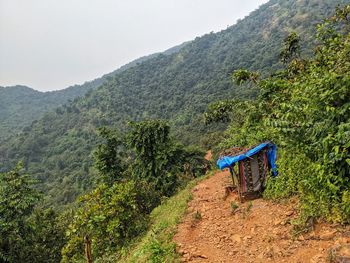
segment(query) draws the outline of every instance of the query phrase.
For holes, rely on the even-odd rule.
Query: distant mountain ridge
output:
[[[102,80],[97,80],[81,85],[77,85],[61,91],[44,92],[40,92],[25,86],[0,87],[0,141],[5,139],[11,135],[18,133],[25,127],[29,125],[34,121],[42,117],[46,112],[50,111],[67,102],[83,95],[89,90],[95,88],[102,83]]]
[[[30,125],[34,121],[39,119],[44,116],[44,114],[55,109],[64,104],[69,103],[75,99],[83,96],[89,91],[95,89],[116,74],[135,66],[162,53],[169,55],[177,51],[184,46],[187,42],[174,47],[165,51],[138,58],[114,71],[94,80],[86,82],[80,85],[74,85],[64,89],[55,91],[41,92],[33,89],[29,87],[20,85],[7,87],[0,87],[0,142],[6,139],[10,136],[21,132],[25,127]]]
[[[110,77],[99,87],[88,92],[84,96],[45,115],[40,120],[25,128],[23,133],[0,145],[0,163],[4,164],[3,169],[7,169],[14,165],[17,160],[24,159],[28,172],[41,181],[40,187],[46,194],[49,203],[64,204],[75,200],[77,195],[91,188],[94,171],[91,167],[93,150],[97,143],[96,128],[103,126],[115,127],[121,130],[125,129],[128,120],[136,121],[153,118],[168,119],[174,127],[174,134],[188,144],[197,142],[208,129],[202,122],[202,114],[209,103],[227,98],[239,98],[254,99],[258,92],[255,88],[238,87],[232,84],[230,78],[232,71],[239,68],[246,68],[266,74],[281,67],[278,55],[284,38],[292,31],[297,31],[301,36],[306,54],[310,53],[310,40],[315,31],[315,25],[331,14],[336,6],[349,2],[342,0],[271,0],[234,25],[218,33],[211,33],[197,38],[170,54],[157,54],[140,63]]]

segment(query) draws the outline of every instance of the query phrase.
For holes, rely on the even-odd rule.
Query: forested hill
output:
[[[68,102],[68,101],[84,95],[87,91],[96,87],[102,83],[102,79],[99,79],[94,81],[88,82],[82,85],[76,85],[60,91],[44,92],[40,92],[25,86],[0,87],[0,142],[11,135],[20,132],[25,127],[31,124],[32,121],[39,119],[47,112],[56,108]]]
[[[156,56],[161,53],[151,54],[137,59],[125,65],[114,71],[94,80],[85,82],[84,84],[71,86],[65,89],[61,90],[46,92],[41,92],[25,86],[20,86],[0,87],[0,142],[12,135],[21,132],[23,128],[30,125],[34,121],[39,119],[44,116],[44,114],[57,108],[58,107],[86,94],[89,90],[97,88],[99,86],[105,81],[117,74],[132,67],[136,66],[146,60]],[[179,50],[185,43],[164,51],[164,54],[170,54]]]
[[[24,159],[28,172],[41,181],[41,186],[52,203],[66,203],[74,200],[76,195],[89,188],[91,183],[91,152],[96,144],[95,128],[106,125],[123,129],[127,120],[138,120],[150,118],[160,118],[169,119],[176,128],[177,135],[187,142],[195,142],[206,130],[201,121],[203,112],[209,103],[229,97],[255,98],[256,90],[243,89],[231,84],[230,75],[234,69],[243,68],[255,70],[265,73],[280,67],[278,56],[283,40],[291,31],[296,31],[301,35],[303,43],[308,43],[315,31],[315,25],[332,13],[335,7],[349,1],[339,0],[272,0],[234,25],[218,33],[212,33],[199,37],[185,45],[174,53],[157,55],[137,65],[116,74],[97,89],[89,92],[83,97],[55,110],[25,129],[24,133],[0,146],[0,163],[5,163],[8,168],[20,159]],[[309,46],[305,46],[306,53]]]

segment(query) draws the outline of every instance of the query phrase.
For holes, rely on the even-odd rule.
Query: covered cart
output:
[[[277,168],[275,163],[276,161],[277,149],[276,145],[271,142],[265,142],[250,148],[240,150],[240,151],[233,154],[231,153],[225,153],[218,159],[217,163],[218,167],[222,170],[229,167],[234,184],[237,186],[238,193],[241,200],[245,199],[249,199],[260,196],[265,187],[268,171],[271,171],[273,177],[277,176]],[[238,174],[235,173],[234,167],[237,162],[238,166]]]

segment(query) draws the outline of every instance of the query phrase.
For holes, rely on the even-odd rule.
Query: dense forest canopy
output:
[[[151,229],[150,241],[142,252],[147,262],[166,262],[176,254],[174,245],[162,246],[157,238],[164,228],[152,229],[152,214],[190,181],[205,174],[210,168],[210,162],[204,159],[205,151],[186,142],[198,143],[197,136],[213,131],[206,138],[205,142],[223,140],[213,149],[215,153],[233,146],[248,146],[272,139],[279,147],[279,175],[268,179],[263,197],[278,200],[294,197],[298,200],[298,218],[292,222],[295,235],[308,231],[315,220],[322,219],[331,222],[346,224],[350,223],[350,63],[350,5],[338,6],[329,18],[316,26],[315,36],[310,28],[298,26],[295,20],[310,18],[310,14],[328,13],[324,8],[335,5],[333,1],[271,1],[235,26],[217,34],[210,34],[186,44],[175,51],[154,56],[107,79],[105,83],[85,96],[56,109],[26,128],[21,135],[13,137],[0,146],[1,162],[5,164],[0,174],[0,262],[115,262],[125,259],[131,248]],[[280,47],[270,54],[271,64],[255,68],[252,64],[238,63],[228,67],[226,59],[230,52],[250,52],[249,48],[237,51],[237,45],[227,48],[227,53],[221,61],[217,56],[227,44],[236,42],[236,32],[245,28],[245,36],[255,40],[260,38],[248,34],[250,29],[261,33],[262,41],[280,41]],[[272,29],[271,20],[283,18],[283,25],[295,26],[297,30],[284,34],[288,30],[284,28],[264,39],[266,31],[250,22],[257,20],[264,26],[264,20]],[[216,136],[225,125],[229,125],[221,138]],[[286,7],[291,8],[291,19],[283,11]],[[241,47],[255,43],[246,38]],[[172,232],[164,232],[168,239],[172,239]],[[254,57],[270,53],[259,53],[256,49]],[[302,20],[310,24],[314,24],[314,20]],[[201,217],[198,211],[193,216]]]
[[[241,67],[253,70],[259,70],[263,76],[271,70],[281,68],[278,56],[281,44],[290,30],[298,32],[306,45],[304,49],[306,54],[311,54],[310,46],[313,42],[314,26],[318,23],[334,9],[336,5],[347,1],[320,0],[309,1],[273,0],[264,5],[236,24],[218,33],[211,33],[187,43],[175,52],[157,55],[108,78],[106,82],[95,90],[91,90],[83,97],[56,109],[24,129],[23,133],[13,138],[0,146],[1,170],[11,169],[19,160],[23,160],[25,167],[30,174],[40,181],[40,190],[44,191],[50,204],[64,204],[74,201],[77,195],[91,188],[95,171],[92,167],[92,152],[97,143],[96,128],[103,126],[111,126],[123,131],[127,122],[155,118],[168,119],[174,128],[175,135],[186,143],[197,143],[206,132],[221,130],[225,125],[205,126],[202,115],[209,103],[229,97],[252,99],[256,97],[258,90],[252,86],[242,86],[232,85],[230,78],[231,72]]]
[[[136,123],[130,123],[128,132],[121,134],[117,131],[106,128],[100,128],[101,144],[95,149],[96,185],[94,189],[78,199],[73,209],[67,209],[59,215],[54,208],[43,208],[42,195],[33,187],[35,183],[29,175],[24,173],[22,163],[18,164],[16,168],[6,173],[0,173],[0,262],[59,262],[62,257],[62,262],[76,262],[83,261],[85,257],[96,258],[120,249],[146,230],[149,223],[149,213],[166,198],[172,195],[190,180],[204,174],[208,169],[209,162],[204,159],[204,152],[197,149],[183,146],[170,135],[170,127],[166,122],[158,120],[150,120]],[[83,245],[90,247],[84,249],[89,251],[88,256],[83,253]]]
[[[159,53],[158,53],[142,57],[131,62],[110,73],[106,74],[101,77],[91,81],[88,81],[81,85],[74,85],[62,90],[47,92],[40,92],[25,86],[0,87],[0,142],[6,139],[12,135],[15,136],[28,126],[33,122],[43,117],[46,113],[51,111],[62,105],[70,103],[76,99],[85,95],[90,90],[95,89],[102,84],[108,79],[119,73],[159,54]],[[185,43],[162,52],[165,54],[170,54],[179,50]]]
[[[91,89],[95,88],[102,83],[102,80],[97,80],[90,82],[88,82],[82,85],[77,85],[60,91],[46,92],[40,92],[24,86],[0,87],[0,141],[2,141],[13,135],[15,136],[34,121],[39,119],[46,113],[78,97],[82,96]]]
[[[280,146],[281,155],[279,160],[280,176],[270,179],[265,196],[269,198],[280,199],[295,195],[299,197],[301,209],[301,223],[305,223],[314,218],[322,218],[333,222],[350,223],[350,200],[349,196],[350,179],[350,73],[349,60],[350,50],[350,5],[343,8],[337,8],[334,16],[317,26],[317,44],[312,58],[301,57],[301,39],[294,31],[286,38],[280,56],[285,65],[283,69],[275,72],[268,77],[261,79],[258,74],[244,69],[238,70],[233,73],[233,79],[240,84],[252,82],[259,87],[260,93],[257,99],[251,102],[232,100],[212,104],[205,115],[207,122],[220,121],[231,121],[230,126],[226,132],[226,137],[220,147],[224,148],[234,145],[244,146],[253,145],[268,140],[272,140]]]

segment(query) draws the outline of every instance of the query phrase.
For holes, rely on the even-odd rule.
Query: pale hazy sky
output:
[[[19,84],[28,86],[41,91],[62,89],[74,84],[80,84],[112,71],[138,57],[161,51],[212,31],[217,32],[235,23],[238,18],[243,18],[268,0],[0,0],[0,86],[7,86]]]

